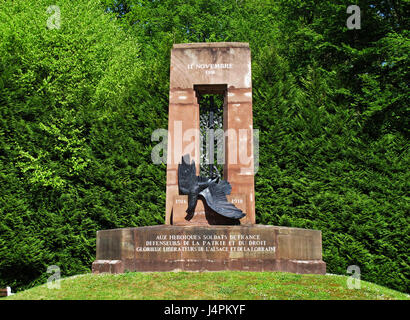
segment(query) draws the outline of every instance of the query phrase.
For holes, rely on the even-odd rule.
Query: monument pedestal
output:
[[[326,274],[326,265],[322,260],[322,250],[321,231],[264,225],[214,226],[177,226],[161,225],[144,227],[104,230],[97,232],[97,257],[92,266],[92,273],[108,272],[113,273],[121,273],[125,271],[171,271],[175,270],[196,271],[214,271],[231,270],[254,271],[280,271],[296,273]]]

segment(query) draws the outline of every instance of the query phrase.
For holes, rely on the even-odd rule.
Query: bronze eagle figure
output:
[[[228,201],[226,195],[230,194],[232,188],[228,181],[217,178],[213,179],[196,175],[195,161],[190,159],[190,155],[188,154],[182,157],[182,161],[178,166],[178,182],[179,192],[184,195],[188,195],[188,208],[186,212],[191,215],[193,214],[197,203],[198,197],[201,196],[205,199],[206,203],[212,210],[221,215],[233,219],[239,219],[245,216],[243,212]]]

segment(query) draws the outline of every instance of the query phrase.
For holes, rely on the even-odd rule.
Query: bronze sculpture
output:
[[[205,199],[206,203],[212,210],[221,215],[233,219],[239,219],[245,216],[243,212],[228,201],[226,195],[231,194],[231,186],[228,181],[222,180],[218,178],[213,179],[196,175],[195,161],[190,159],[190,155],[188,154],[182,157],[181,164],[178,165],[178,182],[179,192],[184,195],[188,195],[188,208],[186,211],[189,215],[193,215],[197,202],[199,196],[201,196]]]

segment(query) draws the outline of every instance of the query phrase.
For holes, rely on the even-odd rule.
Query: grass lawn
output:
[[[364,299],[369,300],[402,299],[409,300],[410,296],[369,282],[361,281],[361,289],[347,289],[347,276],[327,275],[305,275],[277,272],[251,272],[226,271],[222,272],[153,272],[149,273],[133,272],[113,275],[109,274],[85,274],[67,278],[60,280],[60,289],[49,289],[46,284],[29,289],[3,299],[11,300],[30,299],[86,300],[93,299],[140,299],[154,300],[158,299],[171,300],[186,299],[190,300],[203,299],[217,300],[246,299],[292,300],[296,299],[333,300],[345,299],[354,300]]]

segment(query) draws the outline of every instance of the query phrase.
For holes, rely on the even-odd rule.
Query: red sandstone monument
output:
[[[219,43],[200,43],[174,44],[171,54],[169,106],[165,225],[97,231],[97,258],[92,267],[92,272],[156,271],[186,270],[199,271],[214,270],[285,271],[299,273],[326,273],[326,265],[322,260],[322,250],[321,231],[255,224],[254,155],[251,68],[251,53],[248,43],[223,42]],[[196,176],[200,176],[201,152],[201,132],[200,127],[201,97],[205,95],[221,95],[223,99],[223,158],[223,179],[232,186],[225,199],[245,214],[241,219],[231,219],[220,215],[210,208],[203,197],[199,196],[193,214],[187,216],[188,196],[183,194],[178,183],[178,169],[185,154],[195,161]]]

